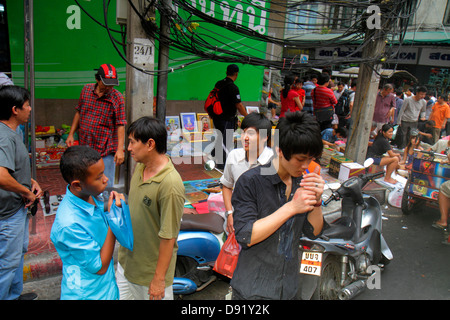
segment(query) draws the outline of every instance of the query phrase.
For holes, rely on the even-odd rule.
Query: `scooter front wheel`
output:
[[[322,268],[322,272],[320,278],[319,283],[312,297],[313,300],[338,300],[341,287],[340,288],[341,265],[337,257],[332,255],[328,255],[323,263]]]

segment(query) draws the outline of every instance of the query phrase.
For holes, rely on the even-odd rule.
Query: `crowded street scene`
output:
[[[0,227],[0,300],[54,300],[152,300],[152,307],[166,314],[214,317],[237,316],[278,316],[312,300],[405,301],[450,299],[450,235],[448,224],[450,205],[450,65],[450,2],[445,0],[337,1],[231,1],[137,0],[97,1],[75,0],[0,0]]]

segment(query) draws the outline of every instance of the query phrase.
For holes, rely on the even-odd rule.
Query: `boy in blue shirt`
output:
[[[64,197],[59,207],[52,228],[50,237],[63,262],[63,276],[61,286],[61,300],[79,300],[83,299],[96,300],[115,300],[119,298],[119,293],[115,278],[115,274],[112,257],[116,238],[108,225],[104,212],[104,203],[96,197],[103,193],[107,185],[108,179],[104,173],[104,164],[100,154],[89,146],[72,146],[65,151],[61,159],[60,168],[64,180],[69,184]],[[125,196],[112,191],[108,203],[109,211],[114,200],[119,208],[120,202]]]

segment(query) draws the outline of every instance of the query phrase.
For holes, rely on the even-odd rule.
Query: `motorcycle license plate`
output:
[[[321,275],[322,253],[316,252],[312,252],[304,251],[302,254],[301,264],[300,269],[300,273],[312,275],[319,276]]]

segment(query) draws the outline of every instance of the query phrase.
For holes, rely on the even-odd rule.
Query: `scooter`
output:
[[[207,213],[205,214],[183,214],[182,218],[180,231],[177,239],[178,247],[175,275],[173,283],[173,291],[175,295],[187,295],[203,289],[216,280],[213,267],[223,245],[223,231],[224,219],[219,215],[215,213]]]
[[[381,271],[394,257],[382,234],[382,214],[381,207],[376,198],[362,193],[362,189],[367,183],[384,174],[383,172],[371,174],[366,173],[349,179],[340,185],[322,205],[326,205],[333,200],[342,200],[342,216],[330,224],[325,226],[321,236],[314,240],[303,237],[300,242],[301,257],[299,298],[305,300],[350,300],[365,289],[371,276],[377,271],[374,267]],[[371,162],[369,161],[364,164],[367,169]]]
[[[224,225],[224,218],[216,213],[207,213],[205,214],[183,214],[181,222],[180,231],[177,240],[178,246],[177,259],[173,289],[174,295],[185,295],[200,291],[217,279],[213,270],[214,264],[218,256],[223,245]],[[214,161],[210,160],[205,163],[205,170],[216,170]],[[215,185],[208,185],[208,187],[215,187]]]

